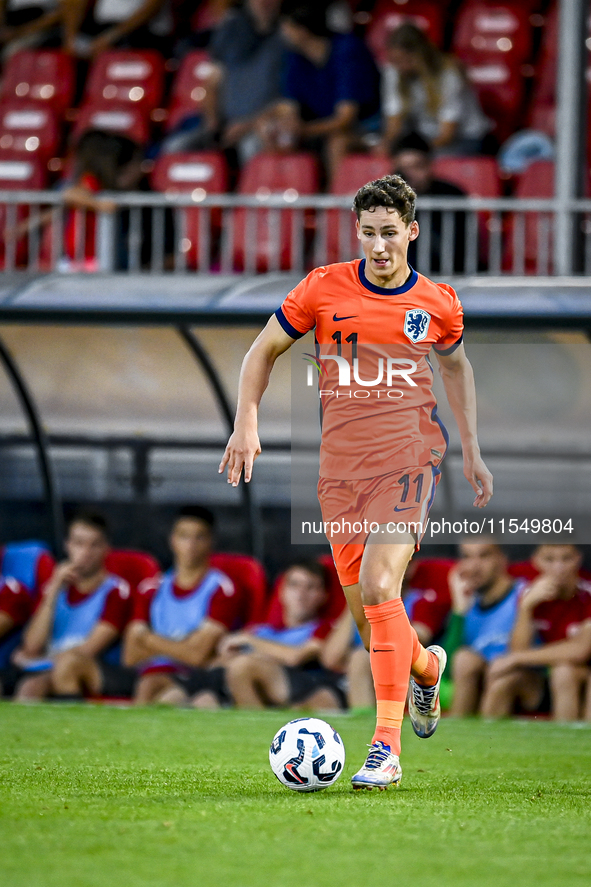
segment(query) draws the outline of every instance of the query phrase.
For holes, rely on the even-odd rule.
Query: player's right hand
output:
[[[57,564],[50,579],[46,584],[44,593],[48,594],[53,593],[55,594],[60,591],[63,586],[68,585],[75,585],[80,578],[78,571],[70,560],[66,560]]]
[[[262,453],[257,431],[243,432],[235,430],[229,439],[226,449],[218,469],[219,473],[223,472],[226,466],[228,467],[228,483],[235,487],[237,487],[244,469],[244,479],[247,483],[251,480],[254,461]]]
[[[452,611],[463,616],[470,608],[474,600],[474,593],[476,585],[472,577],[466,569],[466,565],[460,561],[449,571],[448,578],[448,585],[452,601]]]
[[[551,577],[545,576],[541,576],[532,581],[531,585],[527,588],[523,595],[522,601],[522,605],[532,610],[539,604],[548,601],[556,599],[558,595],[559,589],[558,584]]]

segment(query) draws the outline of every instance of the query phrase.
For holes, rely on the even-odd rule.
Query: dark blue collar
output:
[[[358,267],[359,280],[364,287],[372,292],[382,295],[395,295],[405,293],[414,286],[418,279],[418,273],[409,265],[410,271],[410,275],[402,286],[397,288],[388,288],[375,285],[368,280],[365,274],[366,259],[362,259]]]

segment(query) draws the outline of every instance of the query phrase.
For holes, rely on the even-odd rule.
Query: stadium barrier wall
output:
[[[29,272],[80,271],[181,274],[194,270],[207,273],[295,271],[304,273],[315,266],[348,259],[360,254],[354,231],[350,197],[323,195],[301,196],[293,189],[270,195],[209,195],[199,187],[189,194],[102,194],[116,205],[119,212],[91,214],[66,208],[62,194],[52,191],[0,191],[0,270]],[[421,234],[417,242],[416,264],[423,273],[443,275],[587,275],[591,273],[591,200],[523,199],[519,198],[419,198]],[[569,269],[564,269],[564,256],[560,256],[557,231],[564,229],[565,215],[573,246]],[[63,240],[68,237],[74,246],[66,256]]]

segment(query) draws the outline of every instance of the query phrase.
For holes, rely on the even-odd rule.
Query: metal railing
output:
[[[45,272],[68,271],[147,273],[184,273],[194,271],[214,273],[293,271],[304,273],[315,266],[360,256],[351,209],[352,198],[326,195],[300,196],[293,188],[280,195],[208,195],[200,188],[191,194],[177,195],[132,193],[102,194],[117,206],[116,212],[92,213],[65,207],[62,194],[51,191],[0,191],[0,269],[7,271]],[[455,198],[419,198],[418,217],[421,233],[416,243],[415,265],[425,275],[528,274],[550,276],[559,274],[586,275],[591,274],[591,200]],[[568,230],[573,253],[566,270],[557,233]]]

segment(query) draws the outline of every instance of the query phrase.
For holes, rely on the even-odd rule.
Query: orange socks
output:
[[[394,754],[400,755],[400,735],[411,669],[413,676],[421,685],[430,686],[436,683],[439,671],[439,664],[436,656],[421,645],[415,630],[410,624],[401,597],[376,605],[364,606],[365,615],[371,627],[370,662],[376,695],[377,715],[376,729],[372,742],[380,741],[389,746]]]
[[[371,626],[370,661],[377,702],[377,726],[372,742],[380,741],[389,746],[394,754],[400,755],[400,733],[408,687],[411,665],[413,658],[413,631],[409,621],[401,597],[383,603],[364,607],[365,614]]]

